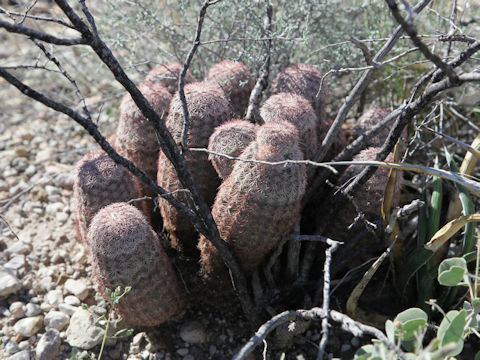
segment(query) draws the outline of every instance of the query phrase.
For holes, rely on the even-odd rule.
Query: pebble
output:
[[[32,317],[40,314],[41,310],[39,306],[36,304],[29,302],[25,307],[25,315],[28,317]]]
[[[195,360],[193,356],[189,354],[188,354],[182,358],[184,359],[182,360]]]
[[[31,353],[27,350],[23,350],[9,357],[7,360],[29,360],[31,359],[30,354]]]
[[[9,310],[14,319],[19,319],[25,316],[24,305],[25,304],[19,301],[15,301],[17,302],[14,302],[10,305]]]
[[[21,350],[18,344],[14,340],[10,340],[5,346],[5,351],[9,354],[13,354],[18,352]]]
[[[42,327],[44,318],[42,317],[44,316],[39,315],[39,316],[24,318],[16,322],[13,328],[15,332],[20,334],[24,336],[25,337],[29,337],[36,334]]]
[[[184,356],[188,354],[189,350],[186,348],[181,348],[176,351],[180,356]]]
[[[100,316],[106,314],[106,309],[102,307],[95,305],[93,305],[88,308],[96,314]]]
[[[64,303],[70,305],[74,306],[78,306],[82,303],[81,302],[77,297],[72,295],[69,295],[64,298]]]
[[[206,333],[203,324],[198,321],[188,321],[183,324],[180,330],[180,336],[182,339],[184,341],[191,344],[199,344],[204,342],[206,338]]]
[[[0,266],[0,297],[1,297],[16,293],[22,288],[22,284],[15,275],[15,272],[10,269]]]
[[[358,338],[357,337],[353,337],[351,340],[351,344],[354,348],[358,348],[360,344],[360,342]]]
[[[103,338],[104,330],[96,325],[96,317],[87,310],[82,308],[78,308],[70,319],[70,324],[67,330],[67,338],[66,340],[70,346],[88,350],[100,344]]]
[[[14,271],[17,271],[25,266],[25,255],[21,254],[20,254],[13,256],[4,266],[5,268],[10,269]]]
[[[343,353],[349,351],[351,348],[352,347],[348,344],[342,344],[340,352],[341,351]]]
[[[54,290],[50,290],[45,296],[46,303],[53,306],[58,306],[62,301],[63,303],[63,295],[61,290],[60,289],[56,289]]]
[[[108,354],[113,360],[120,359],[120,356],[121,358],[123,348],[121,343],[118,343],[115,347],[108,352]]]
[[[5,253],[9,255],[16,254],[26,254],[31,250],[30,246],[25,243],[21,241],[17,241],[14,243],[5,250]]]
[[[86,298],[88,297],[89,292],[88,288],[86,284],[83,280],[79,280],[69,279],[64,283],[64,288],[70,293],[74,295],[79,299],[82,301]]]
[[[60,348],[61,340],[60,335],[58,331],[54,329],[47,329],[47,331],[43,334],[38,343],[36,349],[36,360],[51,360],[55,359],[58,353]]]
[[[54,202],[56,203],[50,203],[46,206],[45,210],[47,214],[54,215],[58,212],[61,212],[65,206],[63,203],[59,202]]]
[[[58,222],[63,223],[67,221],[69,217],[69,215],[64,212],[57,212],[55,216],[57,221],[60,221]]]
[[[65,328],[68,324],[69,320],[69,316],[62,312],[58,311],[50,311],[50,312],[46,314],[44,321],[45,328],[53,328],[59,331],[60,331]]]
[[[24,174],[28,176],[29,177],[30,177],[35,174],[36,170],[36,168],[34,164],[29,164],[31,165],[28,165],[24,172]]]
[[[72,316],[78,308],[75,306],[70,305],[68,304],[62,303],[58,305],[58,309],[62,312],[70,316]]]

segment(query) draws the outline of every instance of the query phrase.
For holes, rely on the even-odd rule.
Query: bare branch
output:
[[[262,325],[257,331],[233,358],[233,360],[245,360],[248,356],[257,346],[261,344],[266,337],[276,328],[284,323],[294,321],[298,319],[309,320],[322,319],[327,316],[322,308],[313,308],[309,310],[295,310],[283,312],[273,317]],[[392,350],[403,360],[407,360],[406,354],[398,347],[389,340],[383,332],[373,327],[357,322],[346,315],[332,309],[330,316],[332,320],[342,324],[342,328],[353,334],[354,336],[371,335],[383,342],[388,348]]]
[[[24,25],[13,24],[6,21],[0,19],[0,28],[3,28],[7,31],[13,33],[21,34],[38,40],[57,45],[70,46],[82,44],[86,44],[88,40],[83,37],[70,39],[64,38],[59,38],[55,36],[23,26]]]
[[[271,45],[272,41],[269,36],[271,31],[272,19],[272,15],[273,9],[270,0],[265,0],[266,10],[264,21],[264,32],[267,37],[265,41],[265,58],[259,76],[253,89],[250,95],[249,102],[246,115],[245,120],[252,122],[256,122],[259,124],[263,124],[263,120],[260,115],[258,109],[262,96],[262,95],[268,84],[268,79],[270,70],[271,52]]]
[[[453,70],[452,66],[443,62],[441,58],[431,52],[425,44],[418,38],[417,33],[416,27],[414,25],[412,20],[408,21],[403,18],[401,14],[397,4],[395,0],[386,0],[387,3],[396,21],[400,24],[403,29],[410,37],[415,46],[418,47],[425,57],[432,62],[448,76],[453,84],[458,80],[458,76]]]
[[[0,13],[8,14],[9,16],[18,17],[24,17],[28,19],[39,21],[51,22],[56,23],[69,28],[74,29],[72,25],[65,22],[61,20],[50,18],[37,16],[27,15],[21,13],[8,11],[2,8],[0,8]]]

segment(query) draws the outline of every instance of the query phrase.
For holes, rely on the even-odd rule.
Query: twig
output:
[[[8,14],[11,16],[19,17],[23,17],[25,16],[26,18],[39,21],[52,22],[62,25],[69,28],[74,29],[72,25],[65,22],[61,20],[56,19],[37,16],[27,15],[16,12],[8,11],[0,7],[0,13],[3,13]]]
[[[246,121],[255,122],[259,124],[263,124],[263,120],[258,113],[258,109],[262,95],[268,84],[268,78],[270,70],[271,52],[271,45],[272,41],[270,37],[273,9],[270,0],[265,0],[266,10],[264,21],[264,32],[267,37],[265,41],[265,58],[258,78],[249,98],[249,102],[245,118]]]
[[[326,314],[322,308],[313,308],[309,310],[293,310],[283,312],[273,317],[262,325],[257,331],[233,358],[233,360],[245,360],[250,353],[252,353],[255,348],[262,343],[265,338],[277,327],[287,322],[291,322],[297,319],[312,320],[325,318]],[[365,325],[352,319],[346,315],[332,309],[330,313],[330,317],[333,321],[343,324],[342,328],[355,336],[362,336],[366,334],[374,336],[385,344],[388,348],[392,350],[403,360],[408,359],[405,353],[388,339],[383,332],[371,326]]]
[[[317,355],[317,360],[323,360],[324,354],[328,339],[328,320],[330,311],[329,307],[330,295],[330,266],[332,259],[332,254],[340,244],[344,244],[343,243],[329,239],[327,241],[328,247],[325,252],[324,272],[323,295],[323,304],[322,308],[325,316],[322,320],[322,336],[319,345],[319,349]]]
[[[185,81],[185,77],[187,73],[188,69],[200,43],[201,32],[206,12],[208,7],[214,3],[212,1],[206,0],[203,5],[200,11],[198,19],[195,37],[193,45],[188,54],[182,69],[178,82],[178,86],[179,96],[182,104],[182,108],[184,120],[181,137],[182,137],[182,151],[186,152],[187,148],[187,136],[190,125],[190,121],[189,112],[185,95],[184,89]]]
[[[0,218],[6,225],[9,229],[11,233],[15,236],[18,241],[21,241],[17,234],[16,233],[12,228],[7,220],[0,214]],[[1,227],[0,229],[1,231]]]
[[[432,53],[424,43],[419,39],[417,35],[417,31],[412,21],[406,21],[402,16],[395,0],[385,0],[396,20],[407,34],[409,35],[412,41],[419,49],[427,59],[431,61],[449,77],[450,81],[454,84],[458,81],[458,76],[453,70],[452,66],[443,62],[440,57]]]

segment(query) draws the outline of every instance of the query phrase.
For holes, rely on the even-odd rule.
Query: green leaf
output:
[[[463,348],[464,341],[463,336],[466,323],[466,311],[464,310],[459,311],[453,310],[447,313],[445,317],[442,321],[438,329],[437,338],[441,340],[441,345],[444,346],[450,343],[456,343],[456,348],[449,355],[454,356],[460,354]]]
[[[438,268],[438,280],[441,285],[448,286],[455,286],[459,285],[462,281],[464,276],[467,272],[467,267],[466,262],[464,258],[451,258],[443,261]]]
[[[395,343],[395,326],[392,320],[387,320],[385,324],[385,331],[388,339],[393,343]]]
[[[480,360],[480,350],[475,356],[474,360]]]
[[[410,308],[398,314],[394,320],[394,324],[399,324],[400,326],[396,325],[396,334],[401,340],[406,341],[413,339],[416,333],[420,332],[427,322],[428,318],[427,314],[423,310],[419,308]]]
[[[111,293],[111,289],[107,288],[105,290],[106,295],[110,295]]]
[[[127,294],[132,290],[132,287],[131,286],[127,286],[125,289],[124,293]]]
[[[401,268],[399,272],[398,283],[399,289],[402,295],[405,293],[408,282],[410,281],[415,274],[434,254],[433,252],[427,249],[423,248],[423,244],[422,247],[419,247],[414,250],[408,255],[407,259]]]

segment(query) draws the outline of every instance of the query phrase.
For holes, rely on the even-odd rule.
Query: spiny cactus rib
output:
[[[247,121],[235,119],[217,127],[209,140],[208,150],[218,153],[225,154],[234,157],[239,157],[240,155],[251,142],[255,140],[257,128],[255,125]],[[222,179],[226,179],[232,171],[235,161],[221,156],[210,154],[208,157],[220,178]]]
[[[379,122],[391,113],[391,111],[387,109],[381,108],[373,108],[363,113],[356,123],[353,129],[353,137],[356,138],[364,133],[369,130]],[[382,146],[388,135],[391,128],[387,127],[383,129],[382,128],[381,132],[374,137],[368,142],[368,146],[379,147],[377,146]]]
[[[206,77],[207,81],[217,82],[224,91],[232,106],[233,111],[236,116],[242,117],[247,109],[250,94],[254,85],[254,80],[250,72],[245,64],[241,62],[226,60],[224,60],[210,68]]]
[[[120,107],[120,118],[118,128],[116,133],[117,137],[116,143],[119,153],[133,162],[140,168],[146,172],[150,177],[154,178],[156,174],[156,163],[158,158],[159,144],[152,126],[146,118],[141,113],[129,94],[125,94]],[[168,91],[161,85],[150,82],[144,82],[137,87],[150,103],[156,112],[164,118],[167,116],[171,97]]]
[[[312,103],[312,105],[318,117],[321,119],[325,119],[325,104],[327,97],[327,91],[324,83],[323,91],[319,94],[319,97],[316,96],[320,88],[323,74],[314,66],[306,64],[294,64],[284,69],[276,76],[272,82],[272,94],[287,92],[298,94],[303,96]]]
[[[249,271],[253,270],[293,227],[300,213],[301,201],[306,185],[306,170],[303,164],[274,165],[237,161],[231,174],[220,187],[212,209],[212,213],[221,235],[231,247],[244,270]],[[241,157],[265,161],[300,160],[304,158],[298,144],[298,133],[294,125],[286,122],[273,122],[265,124],[258,129],[256,140],[246,148]],[[202,271],[206,278],[215,278],[217,274],[222,273],[222,264],[217,251],[212,244],[202,236],[199,243]]]
[[[127,169],[117,164],[102,150],[96,150],[89,153],[81,159],[77,165],[75,173],[75,179],[73,189],[73,212],[75,216],[75,226],[77,231],[77,235],[81,242],[85,242],[86,234],[89,224],[96,213],[102,208],[114,202],[126,202],[133,199],[141,197],[138,181],[131,175]],[[135,204],[146,214],[146,210],[141,203]]]
[[[187,147],[207,148],[209,138],[216,127],[230,119],[230,106],[222,90],[217,84],[204,82],[185,85],[185,93],[191,121],[187,135]],[[187,252],[196,251],[197,234],[190,222],[165,200],[161,199],[159,203],[161,212],[164,222],[165,229],[169,232],[173,246],[177,248],[184,248]],[[219,184],[219,179],[213,167],[208,160],[208,154],[196,152],[186,152],[185,157],[185,162],[192,176],[203,199],[209,204],[213,203],[216,190]],[[160,153],[158,161],[158,184],[171,192],[183,189],[173,167],[164,154]],[[180,144],[182,140],[182,135],[184,120],[182,103],[177,93],[172,100],[166,125],[175,140]],[[185,202],[185,193],[178,193],[174,195],[180,200]]]
[[[165,87],[172,95],[175,94],[178,89],[178,80],[181,73],[183,69],[183,64],[176,62],[172,62],[159,65],[150,70],[144,81],[157,83]],[[185,84],[191,83],[197,81],[193,75],[190,70],[188,70],[185,77]]]
[[[153,326],[163,323],[183,309],[186,304],[186,297],[165,251],[162,247],[159,239],[142,214],[134,207],[125,203],[117,203],[108,206],[99,211],[92,221],[88,234],[88,242],[91,249],[91,258],[94,277],[101,292],[108,298],[105,293],[105,289],[132,287],[131,292],[124,296],[114,307],[115,311],[129,324],[137,326]]]
[[[303,152],[306,159],[310,159],[314,155],[318,148],[318,136],[317,132],[318,124],[318,120],[310,101],[301,95],[290,93],[278,93],[267,99],[260,110],[260,114],[265,122],[280,121],[286,121],[295,125],[299,133],[300,139],[300,147]]]

